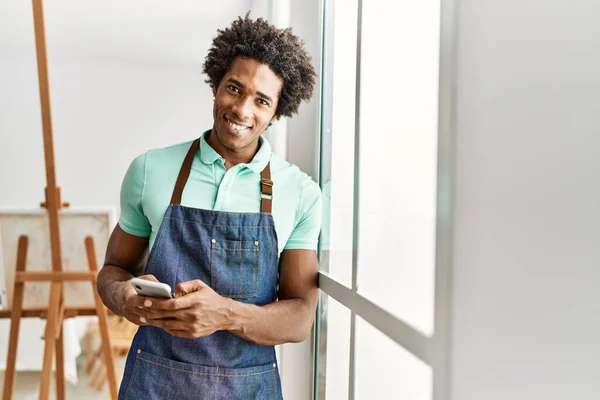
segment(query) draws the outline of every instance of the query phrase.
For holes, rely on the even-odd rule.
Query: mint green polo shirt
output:
[[[191,172],[183,192],[181,204],[188,207],[230,212],[260,212],[260,174],[270,159],[273,187],[272,213],[278,240],[279,252],[289,249],[305,249],[316,250],[321,223],[321,198],[319,186],[296,166],[281,159],[273,153],[267,140],[261,137],[259,150],[250,163],[236,165],[226,170],[225,161],[206,141],[202,135],[199,149],[193,161]],[[121,187],[121,210],[119,225],[126,232],[132,235],[150,238],[150,248],[152,247],[165,213],[170,204],[172,193],[184,158],[192,143],[190,141],[161,149],[151,150],[135,158],[128,168]]]

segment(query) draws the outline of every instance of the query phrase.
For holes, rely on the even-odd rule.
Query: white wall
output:
[[[321,41],[321,1],[313,0],[300,2],[291,0],[291,25],[293,32],[303,38],[307,50],[312,57],[312,61],[318,76],[313,97],[310,102],[302,102],[298,115],[288,119],[288,160],[297,165],[316,180],[318,179],[317,170],[319,131],[319,99],[321,71],[321,59],[320,55]]]
[[[452,400],[590,400],[600,398],[600,229],[600,186],[597,181],[600,168],[600,30],[600,3],[596,0],[574,0],[567,2],[556,0],[466,0],[458,1],[457,116],[457,143],[452,360]]]

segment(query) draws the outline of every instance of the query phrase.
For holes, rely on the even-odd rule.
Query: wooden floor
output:
[[[101,391],[97,391],[88,384],[90,377],[85,374],[84,368],[78,368],[78,385],[72,385],[67,382],[66,387],[66,399],[109,400],[109,393],[106,384]],[[37,400],[39,395],[39,384],[40,372],[18,371],[16,379],[13,400]],[[0,398],[2,393],[2,389],[4,384],[4,371],[0,371]],[[121,373],[123,360],[118,360],[119,364],[116,369]],[[55,400],[55,391],[53,383],[51,399]],[[118,376],[116,381],[120,381],[121,376]]]

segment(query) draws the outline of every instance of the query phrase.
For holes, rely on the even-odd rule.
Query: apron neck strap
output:
[[[270,162],[268,162],[264,169],[261,172],[261,212],[270,214],[272,211],[273,184],[271,177]]]
[[[172,196],[171,201],[171,205],[179,205],[181,201],[183,190],[187,182],[191,169],[194,157],[199,148],[200,138],[197,138],[192,144],[184,160],[178,176]]]
[[[189,177],[194,157],[199,148],[200,138],[198,138],[192,143],[184,160],[181,168],[172,194],[171,205],[180,205],[183,191]],[[272,208],[273,182],[271,178],[270,161],[261,173],[261,204],[260,208],[262,213],[271,213]]]

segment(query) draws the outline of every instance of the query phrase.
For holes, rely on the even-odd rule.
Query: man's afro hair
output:
[[[279,100],[275,116],[291,116],[296,113],[302,100],[308,101],[312,96],[316,80],[316,73],[311,63],[311,57],[305,49],[303,40],[291,33],[291,28],[279,29],[260,18],[256,20],[249,19],[249,12],[244,18],[240,17],[233,22],[231,26],[223,30],[219,30],[206,57],[203,67],[203,72],[209,76],[207,81],[213,90],[217,89],[221,80],[230,68],[235,58],[239,56],[251,58],[268,65],[283,81],[283,87],[279,96]]]

